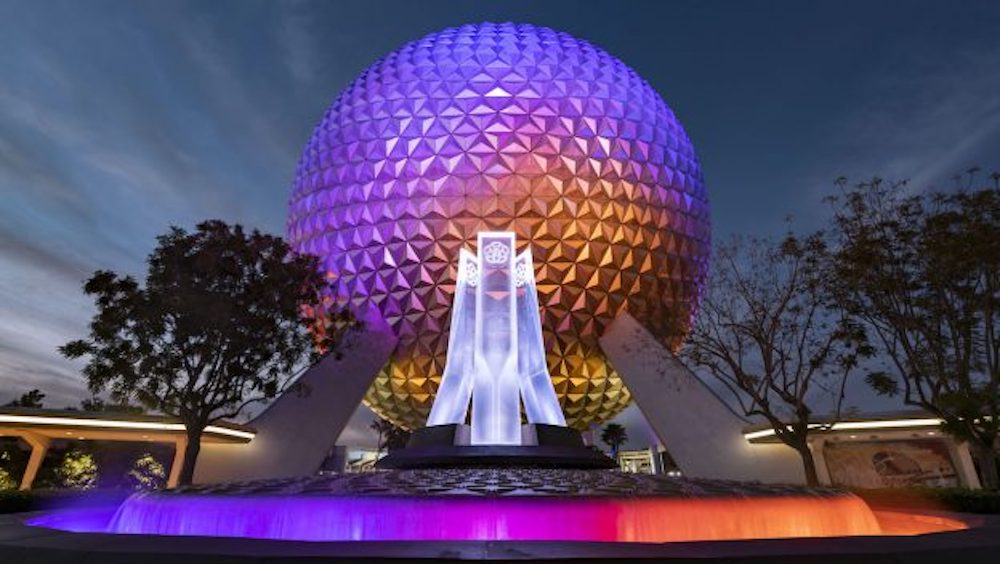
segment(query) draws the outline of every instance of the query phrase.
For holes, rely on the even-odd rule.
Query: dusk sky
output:
[[[81,293],[82,280],[99,267],[139,275],[156,236],[173,224],[189,227],[201,219],[217,217],[283,235],[289,188],[297,158],[314,125],[337,93],[374,60],[408,41],[449,26],[485,21],[514,21],[549,26],[589,40],[625,61],[656,88],[682,121],[701,158],[711,201],[715,237],[736,233],[779,233],[789,214],[798,229],[820,228],[828,212],[821,200],[837,176],[911,178],[916,186],[950,186],[952,175],[975,164],[989,170],[1000,168],[1000,2],[843,1],[819,2],[444,2],[74,1],[0,0],[0,373],[0,404],[34,387],[48,393],[47,407],[75,406],[86,394],[78,365],[61,358],[55,347],[84,334],[94,306]]]

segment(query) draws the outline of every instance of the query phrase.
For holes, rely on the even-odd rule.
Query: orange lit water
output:
[[[968,528],[962,521],[926,512],[880,510],[874,513],[864,501],[853,495],[802,497],[787,496],[734,498],[593,497],[349,496],[233,496],[136,494],[120,506],[114,516],[98,517],[55,512],[32,520],[30,524],[82,532],[233,537],[318,541],[370,540],[439,540],[638,542],[660,543],[694,541],[874,535],[911,535]]]

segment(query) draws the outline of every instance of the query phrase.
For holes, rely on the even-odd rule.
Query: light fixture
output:
[[[47,416],[0,414],[0,423],[70,426],[111,429],[129,429],[159,431],[182,432],[186,430],[182,423],[169,423],[150,421],[138,421],[95,419]],[[204,430],[208,434],[222,435],[240,439],[249,440],[254,438],[256,433],[214,425],[207,425]],[[72,431],[66,431],[67,435],[72,435]]]
[[[823,424],[815,423],[808,426],[809,430],[832,431],[869,430],[884,430],[901,428],[924,427],[936,427],[942,424],[944,420],[937,418],[912,418],[906,419],[859,421],[838,422],[832,424]],[[774,429],[764,429],[757,431],[744,433],[744,438],[749,441],[776,435]]]

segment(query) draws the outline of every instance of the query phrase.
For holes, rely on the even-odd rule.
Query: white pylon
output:
[[[565,420],[547,370],[532,259],[529,249],[515,256],[515,235],[511,232],[480,232],[478,236],[477,256],[461,249],[452,314],[446,367],[428,421],[428,426],[465,423],[470,400],[472,404],[471,441],[474,445],[521,445],[520,402],[524,404],[528,422],[564,426]]]

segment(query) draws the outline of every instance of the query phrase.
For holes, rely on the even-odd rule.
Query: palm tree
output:
[[[611,457],[617,460],[618,451],[621,446],[628,441],[628,437],[626,429],[622,425],[614,423],[610,423],[603,428],[600,439],[611,448]]]
[[[392,423],[387,420],[381,418],[377,418],[370,424],[370,428],[378,434],[377,445],[377,458],[381,458],[382,450],[386,445],[383,439],[389,435],[395,427]]]
[[[394,450],[405,448],[410,437],[411,433],[399,427],[392,426],[385,436],[385,447],[390,453]]]

